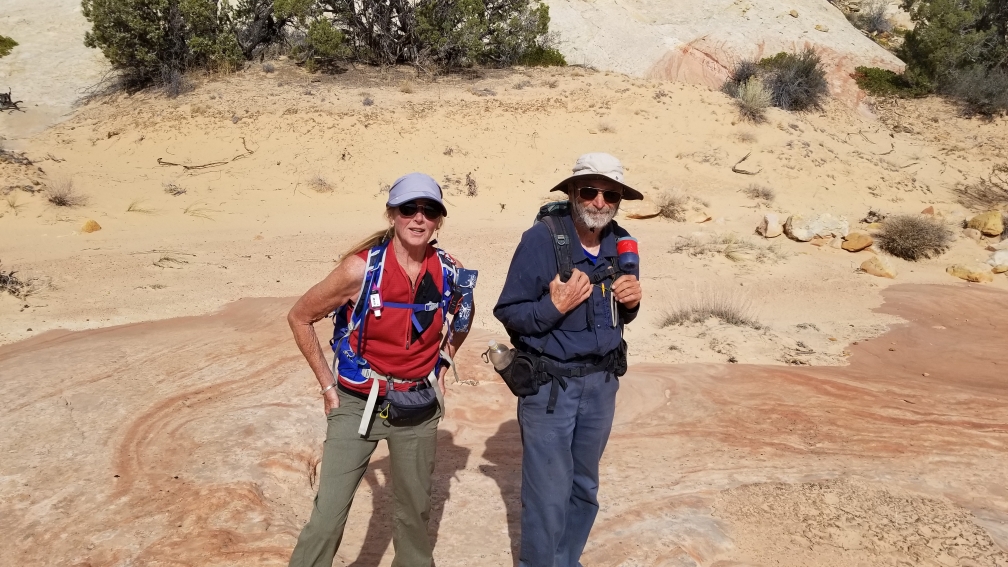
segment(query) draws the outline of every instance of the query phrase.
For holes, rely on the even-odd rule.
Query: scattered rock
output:
[[[88,219],[80,230],[84,233],[92,233],[101,230],[101,226],[94,220]]]
[[[872,275],[891,279],[895,279],[896,275],[896,271],[889,262],[889,261],[879,256],[873,256],[862,263],[860,269],[865,272]]]
[[[984,268],[972,267],[957,264],[946,269],[947,273],[955,277],[968,281],[976,283],[987,282],[993,282],[993,277],[990,271]]]
[[[1000,211],[989,211],[978,215],[969,220],[967,224],[967,228],[975,229],[987,236],[991,237],[1000,235],[1004,230],[1004,222]]]
[[[986,263],[993,266],[999,266],[1008,265],[1008,250],[998,250],[992,254],[991,258]]]
[[[798,11],[793,9],[791,11],[790,9],[789,15],[794,18],[797,18],[799,15]]]
[[[849,223],[845,219],[833,217],[829,212],[807,219],[800,215],[793,215],[788,218],[784,226],[784,233],[791,239],[802,242],[808,242],[817,236],[830,239],[837,236],[846,237],[849,231]]]
[[[992,269],[993,274],[999,274],[1008,272],[1008,264],[1003,264],[999,265],[995,265]]]
[[[931,216],[935,215],[935,210],[933,206],[928,206],[928,207],[921,211],[921,214],[927,215],[931,215]]]
[[[778,215],[774,213],[767,213],[757,228],[757,233],[765,238],[774,238],[781,235],[783,232],[783,228],[780,222]]]
[[[660,209],[656,203],[646,196],[643,200],[635,201],[624,201],[620,203],[620,210],[627,218],[634,219],[647,219],[657,217],[660,213]]]
[[[967,228],[963,230],[963,235],[968,238],[972,239],[977,242],[980,242],[982,235],[980,231],[976,229],[972,228]]]
[[[850,252],[859,252],[871,246],[874,242],[873,238],[868,234],[860,231],[849,232],[842,245],[842,248]]]
[[[826,25],[817,24],[815,27],[816,30],[825,33],[829,31],[829,29]]]
[[[842,247],[844,242],[843,237],[837,236],[828,242],[830,247],[836,249],[842,249]]]

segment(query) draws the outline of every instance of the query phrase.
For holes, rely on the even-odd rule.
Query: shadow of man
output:
[[[356,559],[351,563],[349,567],[377,567],[381,562],[392,540],[394,516],[394,503],[392,499],[390,457],[384,457],[370,463],[362,481],[370,487],[372,498],[372,513],[362,547]],[[432,479],[431,507],[428,526],[432,547],[436,547],[441,522],[445,505],[450,497],[450,485],[452,477],[457,479],[458,471],[465,468],[470,450],[454,443],[452,432],[439,431],[435,469]],[[385,483],[379,482],[376,470],[381,470]]]
[[[497,483],[505,506],[508,530],[511,547],[513,565],[517,566],[520,544],[520,523],[521,505],[520,501],[521,479],[522,448],[519,425],[516,418],[501,424],[497,432],[486,441],[483,458],[491,464],[480,465],[480,471]]]

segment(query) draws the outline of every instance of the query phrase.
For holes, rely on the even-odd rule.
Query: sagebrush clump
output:
[[[764,100],[763,90],[769,99],[767,106],[774,106],[785,110],[801,112],[821,107],[823,101],[830,93],[821,59],[815,49],[807,48],[797,55],[783,52],[756,62],[749,60],[741,60],[732,71],[728,80],[722,87],[722,91],[735,98],[744,118],[760,121],[762,114],[758,109]]]
[[[76,190],[71,179],[63,179],[55,182],[46,189],[47,201],[51,204],[60,207],[76,207],[86,205],[88,201],[87,197]]]
[[[9,37],[4,36],[0,34],[0,57],[3,57],[9,54],[18,44],[16,41]]]
[[[881,228],[876,237],[876,242],[881,250],[896,257],[911,261],[917,261],[938,256],[947,250],[954,238],[953,231],[941,220],[925,214],[889,215],[881,224]]]
[[[658,198],[656,203],[659,209],[659,216],[671,220],[679,222],[684,222],[688,211],[689,197],[673,191],[664,191]]]
[[[758,77],[751,77],[738,88],[735,101],[736,105],[739,109],[740,116],[744,119],[757,124],[762,123],[766,121],[766,109],[770,107],[772,103],[771,97],[762,80]]]

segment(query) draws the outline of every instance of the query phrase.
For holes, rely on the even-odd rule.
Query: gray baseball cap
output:
[[[439,184],[430,176],[422,173],[410,173],[399,178],[391,186],[386,207],[394,207],[416,199],[426,199],[438,203],[444,216],[448,214],[442,199],[442,190]]]
[[[573,174],[552,188],[551,191],[558,191],[567,192],[570,181],[575,180],[587,182],[590,178],[606,178],[617,183],[623,190],[623,200],[640,200],[644,198],[642,194],[624,183],[624,169],[618,158],[606,153],[597,152],[585,154],[579,157],[572,171]]]

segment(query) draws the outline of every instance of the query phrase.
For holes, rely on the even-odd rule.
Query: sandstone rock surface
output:
[[[999,250],[994,252],[991,256],[987,263],[990,265],[995,266],[1008,265],[1008,249],[1004,250]]]
[[[842,245],[842,249],[852,252],[856,252],[861,251],[871,246],[874,242],[873,238],[868,234],[863,232],[855,231],[848,234]]]
[[[742,5],[733,0],[712,0],[708,3],[683,0],[546,0],[550,10],[550,29],[559,35],[559,49],[570,64],[583,64],[640,77],[680,81],[721,88],[735,62],[744,57],[763,58],[783,51],[794,52],[809,46],[815,48],[823,58],[832,94],[854,105],[864,96],[851,76],[856,66],[880,67],[900,72],[904,66],[900,60],[854,28],[839,9],[827,2],[807,0],[785,3],[768,0],[751,0]]]
[[[896,275],[896,271],[889,261],[879,256],[873,256],[860,265],[860,269],[865,272],[872,275],[891,279],[895,279]]]
[[[968,266],[959,264],[948,267],[946,272],[955,277],[968,281],[976,283],[993,282],[993,277],[990,271],[985,268]]]
[[[1004,230],[1004,223],[1001,211],[989,211],[973,217],[967,222],[967,228],[973,229],[977,230],[986,236],[992,237],[1000,235]]]
[[[807,219],[802,215],[793,215],[788,218],[784,226],[784,232],[790,238],[797,241],[807,242],[816,237],[830,239],[836,236],[845,237],[849,234],[849,222],[843,219],[835,217],[828,213],[824,213]]]
[[[766,213],[757,228],[757,233],[765,238],[774,238],[781,235],[783,232],[783,228],[780,222],[778,214],[773,213]]]
[[[981,232],[979,230],[972,228],[967,228],[962,231],[964,236],[978,242],[981,240],[982,236]]]

